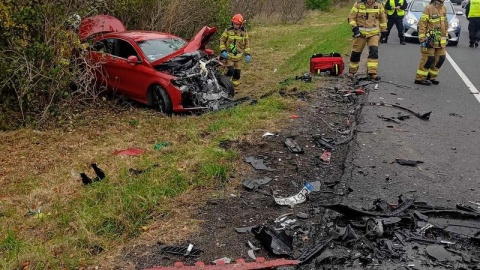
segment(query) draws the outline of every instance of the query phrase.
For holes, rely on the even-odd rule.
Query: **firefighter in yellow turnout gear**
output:
[[[251,60],[248,34],[243,24],[244,20],[242,14],[237,14],[232,17],[232,26],[226,29],[222,34],[220,38],[220,45],[221,55],[226,61],[227,71],[225,75],[231,79],[234,86],[238,86],[240,83],[241,70],[243,66],[243,57],[248,64]]]
[[[447,13],[444,4],[444,0],[432,0],[426,8],[421,16],[418,24],[421,55],[421,59],[416,73],[415,84],[428,85],[434,84],[438,85],[440,81],[436,80],[439,73],[439,70],[445,61],[446,55],[446,48],[448,33],[447,31],[448,27]]]
[[[365,45],[368,45],[369,51],[367,62],[367,72],[370,78],[376,80],[380,80],[380,78],[377,74],[378,66],[378,53],[379,37],[380,33],[386,33],[387,25],[385,11],[383,5],[373,0],[360,0],[354,4],[350,12],[349,19],[349,23],[352,29],[354,40],[353,38],[352,50],[350,58],[349,74],[352,78],[358,70],[361,54],[365,47]]]

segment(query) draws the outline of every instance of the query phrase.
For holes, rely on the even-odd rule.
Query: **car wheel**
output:
[[[228,97],[234,97],[234,87],[233,83],[225,76],[223,75],[219,75],[218,74],[217,79],[220,85],[221,86],[225,89],[228,95]]]
[[[153,85],[151,92],[153,104],[156,108],[157,109],[161,112],[168,115],[172,114],[173,110],[173,108],[171,100],[168,94],[161,86],[157,85],[155,85],[154,87]]]

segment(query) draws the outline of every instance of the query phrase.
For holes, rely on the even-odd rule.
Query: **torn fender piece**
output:
[[[274,197],[275,202],[280,205],[287,205],[292,207],[297,204],[299,204],[305,202],[309,193],[315,190],[315,189],[310,183],[306,183],[304,187],[300,190],[300,192],[293,196],[285,198],[281,197]]]
[[[300,154],[304,153],[304,151],[293,138],[290,137],[286,139],[284,143],[290,151],[291,152],[296,154]]]
[[[207,265],[203,262],[197,262],[192,266],[186,266],[181,262],[175,262],[174,266],[160,267],[149,268],[143,270],[228,270],[232,269],[237,270],[249,270],[272,269],[276,269],[277,267],[293,265],[297,265],[301,262],[298,260],[293,260],[279,259],[267,261],[264,257],[257,257],[255,262],[247,262],[243,259],[237,259],[235,264],[227,264]]]
[[[293,237],[288,235],[283,231],[278,232],[265,226],[258,226],[260,227],[253,228],[252,232],[255,236],[270,253],[277,255],[286,255],[290,256],[293,250]]]
[[[250,190],[254,190],[256,189],[262,185],[268,184],[272,179],[268,177],[265,177],[261,179],[252,180],[254,179],[245,179],[242,183],[244,187]]]
[[[260,170],[275,171],[275,169],[270,168],[265,165],[263,159],[258,159],[254,157],[250,156],[244,158],[244,161],[251,164],[255,169]]]
[[[300,260],[300,263],[303,264],[308,261],[313,257],[315,256],[327,247],[330,242],[334,239],[334,237],[331,237],[324,239],[317,242],[318,244],[312,248],[308,250],[307,250],[297,259]]]

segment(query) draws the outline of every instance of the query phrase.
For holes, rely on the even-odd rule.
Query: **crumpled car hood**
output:
[[[171,54],[152,62],[152,66],[158,66],[169,60],[170,60],[180,55],[188,53],[192,53],[199,50],[204,50],[207,44],[208,44],[212,37],[217,31],[217,27],[212,27],[204,26],[184,47]]]

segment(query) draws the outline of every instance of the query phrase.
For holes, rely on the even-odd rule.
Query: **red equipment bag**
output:
[[[323,72],[332,75],[336,76],[342,74],[344,67],[344,63],[340,53],[333,52],[329,54],[324,54],[320,53],[313,55],[310,60],[310,73],[317,75],[319,75]]]

